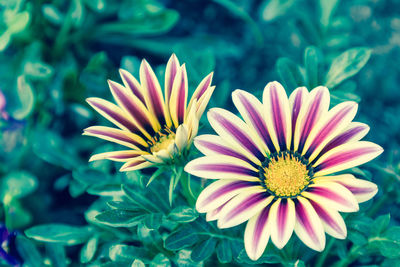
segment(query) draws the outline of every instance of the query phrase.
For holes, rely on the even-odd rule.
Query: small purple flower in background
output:
[[[234,103],[243,119],[226,110],[218,108],[211,109],[208,114],[209,122],[218,135],[203,135],[195,138],[194,144],[205,156],[189,162],[184,169],[190,174],[209,179],[218,179],[202,191],[197,200],[196,207],[199,212],[207,213],[207,221],[218,220],[218,228],[229,228],[248,221],[244,235],[245,250],[251,259],[256,260],[261,257],[270,238],[277,248],[282,249],[287,243],[294,232],[306,246],[321,252],[325,247],[325,232],[335,238],[344,239],[347,234],[346,225],[339,212],[356,212],[359,208],[359,203],[369,200],[377,193],[377,187],[374,183],[356,178],[351,174],[335,174],[348,169],[360,165],[373,159],[383,152],[383,148],[371,142],[360,141],[370,129],[366,124],[352,121],[357,113],[357,104],[351,101],[340,103],[329,110],[330,94],[328,88],[320,86],[309,92],[305,87],[297,88],[288,98],[282,85],[277,82],[270,82],[264,90],[262,103],[252,95],[242,90],[237,90],[232,94]]]
[[[6,104],[6,99],[2,91],[0,89],[0,118],[4,120],[8,120],[9,119],[9,115],[8,114],[5,110]]]
[[[9,232],[7,228],[3,225],[0,225],[0,235],[1,241],[0,239],[1,244],[0,251],[0,258],[10,265],[15,267],[20,266],[21,266],[21,262],[22,262],[19,256],[15,246],[15,242],[17,234],[15,231]]]

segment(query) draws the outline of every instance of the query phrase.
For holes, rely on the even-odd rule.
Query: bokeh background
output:
[[[112,162],[90,163],[86,162],[92,153],[109,150],[111,145],[80,134],[84,128],[97,123],[106,124],[85,102],[85,98],[93,96],[112,99],[107,86],[107,79],[119,81],[118,68],[125,68],[137,77],[141,59],[146,58],[161,78],[170,53],[176,53],[181,62],[186,62],[191,92],[206,74],[214,70],[214,83],[217,87],[209,107],[216,106],[234,110],[230,95],[235,88],[244,89],[260,97],[267,82],[276,80],[284,84],[288,94],[298,86],[306,86],[310,89],[318,85],[327,85],[331,91],[333,104],[349,99],[360,103],[357,121],[368,123],[372,129],[366,138],[381,145],[386,150],[380,157],[363,168],[354,171],[378,184],[380,190],[374,201],[363,206],[365,221],[357,217],[347,224],[355,230],[349,234],[349,241],[344,242],[329,257],[342,260],[352,253],[348,264],[373,266],[383,264],[400,266],[400,242],[389,243],[393,251],[381,252],[381,244],[368,246],[371,235],[364,227],[374,222],[381,227],[398,226],[400,221],[400,118],[400,0],[266,0],[262,1],[250,0],[54,0],[0,0],[0,189],[1,202],[0,217],[7,228],[21,232],[35,225],[50,223],[86,225],[85,212],[107,190],[90,187],[90,182],[81,177],[83,169],[95,169],[107,176],[117,175],[116,186],[126,179],[125,174],[115,174],[116,167]],[[34,255],[52,266],[79,265],[79,247],[46,247],[40,242],[24,239],[25,245],[36,251]],[[64,263],[57,265],[51,260],[57,251],[62,251]],[[201,132],[211,132],[204,115]],[[212,264],[219,261],[213,254],[204,264]],[[311,256],[303,260],[307,266],[313,260]],[[98,175],[92,179],[109,179]],[[30,262],[39,262],[37,257]]]

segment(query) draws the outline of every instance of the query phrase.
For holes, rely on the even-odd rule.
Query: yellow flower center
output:
[[[277,196],[284,197],[292,197],[297,195],[309,184],[311,179],[306,165],[297,158],[290,155],[284,154],[285,155],[280,155],[270,159],[268,163],[268,166],[263,168],[264,183],[267,189]]]
[[[175,139],[175,133],[171,132],[170,134],[166,135],[160,136],[157,141],[154,140],[153,144],[150,148],[150,150],[152,153],[160,151],[169,147],[169,145],[174,143]]]

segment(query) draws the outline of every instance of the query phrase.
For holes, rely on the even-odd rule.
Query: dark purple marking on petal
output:
[[[204,201],[211,201],[216,199],[235,190],[248,187],[253,186],[256,184],[254,183],[243,181],[236,181],[221,187],[208,196]]]
[[[309,236],[314,242],[318,243],[319,241],[318,237],[315,232],[310,221],[311,218],[308,217],[307,211],[305,207],[298,201],[296,201],[296,211],[297,223],[301,224]]]
[[[253,171],[240,166],[231,165],[227,164],[221,164],[215,163],[217,164],[210,163],[206,163],[208,164],[202,164],[194,165],[193,168],[194,170],[203,171],[214,171],[218,172],[229,173],[247,175],[251,176],[258,177],[258,172]]]
[[[377,190],[375,189],[377,188],[364,187],[360,187],[350,186],[340,182],[341,181],[337,181],[337,182],[345,187],[354,194],[356,195],[359,194],[366,194],[371,193]]]
[[[339,152],[335,155],[326,160],[314,168],[314,172],[317,172],[321,170],[335,166],[336,166],[345,162],[353,160],[358,157],[365,154],[374,153],[378,150],[374,147],[365,147],[363,148],[359,148],[344,152],[339,153]]]
[[[313,161],[311,164],[313,164],[323,155],[327,152],[336,147],[340,145],[344,144],[350,140],[355,136],[366,129],[365,128],[364,126],[359,126],[354,128],[353,128],[346,131],[340,134],[329,142],[322,150],[319,154]]]
[[[323,93],[322,89],[316,93],[316,94],[315,98],[307,115],[305,115],[305,122],[302,129],[301,130],[300,142],[299,143],[298,152],[301,153],[304,147],[306,140],[314,125],[315,125],[318,114],[322,101]]]
[[[269,213],[271,205],[269,205],[262,210],[255,224],[255,227],[253,237],[253,244],[256,244],[253,246],[256,250],[257,248],[261,238],[266,238],[262,236],[262,233],[266,225],[269,215]]]
[[[276,88],[275,85],[271,85],[270,94],[271,94],[272,114],[273,118],[273,122],[278,140],[281,150],[285,150],[287,149],[285,136],[287,133],[288,129],[286,129],[284,122],[284,114],[282,113],[283,109],[280,105],[278,93]]]
[[[350,106],[347,106],[338,112],[324,127],[317,135],[312,142],[312,143],[304,156],[308,159],[318,146],[319,144],[323,142],[326,137],[333,132],[345,117],[352,109],[354,107]]]
[[[185,86],[186,82],[185,80],[186,78],[184,74],[185,73],[183,70],[182,75],[182,79],[178,93],[177,106],[177,112],[178,120],[179,124],[182,124],[184,120],[185,115],[186,101],[186,93]]]
[[[341,204],[347,206],[349,206],[349,201],[340,195],[338,194],[333,190],[327,188],[315,187],[310,187],[306,190],[309,192],[315,195],[317,195]]]
[[[277,216],[277,222],[278,236],[281,240],[283,237],[285,228],[287,223],[287,219],[289,215],[289,205],[287,199],[282,199],[278,207]]]
[[[94,129],[88,128],[83,131],[88,132],[88,133],[98,135],[115,139],[134,145],[141,149],[145,149],[145,147],[139,143],[132,139],[122,134],[118,134],[114,132],[109,131],[105,131]]]
[[[201,97],[206,91],[209,87],[211,83],[212,75],[209,75],[200,90],[195,97],[198,99],[202,98]]]
[[[294,135],[295,130],[300,109],[301,109],[301,105],[303,101],[303,95],[301,92],[301,90],[299,90],[296,95],[295,98],[293,105],[292,112],[292,134]],[[294,136],[292,136],[291,146],[291,150],[293,150],[294,146]]]
[[[170,98],[172,90],[175,77],[177,73],[178,68],[177,68],[176,64],[173,63],[175,62],[171,62],[170,76],[168,82],[167,80],[168,86],[168,92],[166,92],[166,96],[169,98]],[[169,99],[167,99],[167,104],[169,101]]]
[[[246,109],[250,116],[249,117],[252,122],[255,126],[255,129],[260,137],[263,138],[263,139],[271,153],[277,152],[276,151],[276,149],[273,143],[269,133],[263,119],[260,115],[259,113],[248,100],[248,99],[241,94],[239,94],[240,101],[241,101],[245,109]]]
[[[241,213],[246,212],[244,211],[249,210],[258,204],[266,199],[266,195],[263,193],[257,193],[252,195],[251,195],[244,200],[229,213],[226,215],[225,220],[226,221],[228,221],[232,219]]]
[[[147,66],[144,68],[145,72],[146,81],[148,88],[148,92],[150,100],[154,109],[155,114],[161,125],[165,125],[166,123],[164,115],[163,105],[162,101],[162,96],[154,83],[155,82],[152,78],[149,68]]]
[[[120,73],[123,78],[127,84],[129,88],[135,96],[139,98],[142,103],[145,103],[144,97],[142,93],[141,94],[141,89],[136,86],[135,84],[127,74],[125,71],[121,71]]]
[[[345,234],[342,229],[337,223],[335,219],[330,216],[328,212],[317,203],[309,199],[309,200],[316,212],[320,218],[322,220],[333,229],[338,233],[339,233],[342,235],[344,235]]]
[[[214,116],[217,121],[227,130],[228,130],[232,137],[233,137],[241,144],[250,152],[254,155],[262,162],[265,158],[258,148],[254,143],[249,137],[248,135],[243,132],[243,129],[240,129],[238,125],[233,124],[228,120],[224,117],[214,112]]]

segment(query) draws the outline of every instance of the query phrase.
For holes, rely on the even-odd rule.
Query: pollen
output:
[[[175,133],[172,132],[166,135],[162,135],[158,138],[154,140],[152,140],[152,145],[150,148],[150,150],[152,153],[160,151],[164,149],[167,149],[170,145],[174,143],[175,139]]]
[[[310,182],[311,179],[306,165],[297,158],[291,155],[283,154],[270,159],[268,166],[263,168],[264,184],[267,189],[275,195],[281,197],[292,197],[297,195],[301,193],[306,187]]]

